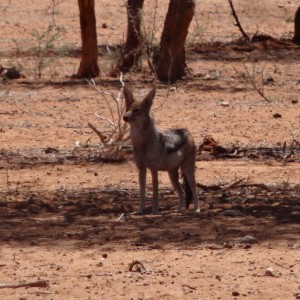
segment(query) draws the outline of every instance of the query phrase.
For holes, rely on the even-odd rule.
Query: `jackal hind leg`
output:
[[[190,167],[183,167],[183,169],[182,170],[189,184],[193,195],[194,207],[194,211],[196,212],[200,212],[198,195],[197,194],[196,186],[195,173],[195,169],[194,165]]]
[[[153,214],[157,214],[159,213],[159,209],[158,188],[158,171],[156,170],[151,170],[152,180],[153,195],[152,206],[152,212]]]
[[[146,189],[146,168],[140,168],[138,169],[139,173],[139,177],[140,195],[140,207],[138,213],[143,214],[144,212],[145,205]]]
[[[184,199],[184,194],[181,186],[179,182],[179,177],[178,168],[174,168],[176,169],[169,170],[168,172],[170,180],[174,188],[178,194],[179,200],[179,202],[177,210],[178,212],[182,212]]]

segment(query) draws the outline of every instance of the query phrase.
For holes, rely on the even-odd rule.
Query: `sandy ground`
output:
[[[95,82],[105,95],[84,82],[69,79],[77,71],[80,60],[80,32],[77,5],[68,0],[39,2],[31,0],[18,3],[12,1],[0,4],[1,45],[0,50],[0,64],[6,67],[17,66],[25,76],[17,80],[1,80],[0,87],[0,232],[0,299],[265,299],[300,299],[300,239],[299,92],[299,48],[290,42],[293,32],[293,21],[298,1],[234,1],[239,16],[246,32],[251,36],[256,33],[268,34],[277,39],[248,44],[234,42],[241,36],[232,19],[227,1],[197,1],[196,13],[187,42],[187,63],[191,73],[173,88],[157,83],[156,109],[153,114],[159,128],[188,127],[199,145],[206,136],[211,136],[225,149],[245,150],[245,154],[218,155],[212,151],[198,151],[196,176],[202,212],[195,215],[191,209],[181,214],[176,213],[177,200],[166,174],[160,173],[161,201],[161,215],[150,215],[150,200],[144,216],[132,214],[139,206],[137,173],[131,157],[129,144],[127,154],[116,156],[101,145],[97,136],[88,126],[89,121],[108,136],[112,129],[108,121],[97,117],[112,119],[106,99],[114,107],[111,94],[117,96],[120,89],[118,78],[109,77],[109,71],[116,58],[114,45],[122,44],[126,30],[126,16],[123,1],[100,1],[96,2],[98,41],[101,51],[99,62],[102,74]],[[52,22],[65,30],[55,42],[55,49],[68,49],[67,55],[47,55],[40,80],[37,75],[37,61],[33,51],[38,42],[32,31],[43,33]],[[156,11],[154,1],[145,1],[145,30],[154,33],[154,41],[158,44],[168,1],[160,1]],[[124,75],[124,79],[140,98],[154,85],[154,79],[144,63],[141,72]],[[46,280],[47,287],[5,287],[1,285],[34,282]],[[242,242],[246,234],[255,237],[256,243]],[[250,78],[265,95],[264,100],[255,89]]]

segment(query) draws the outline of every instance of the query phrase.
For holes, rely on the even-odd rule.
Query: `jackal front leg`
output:
[[[139,177],[140,195],[140,207],[138,212],[141,214],[145,213],[144,212],[145,205],[146,189],[146,168],[139,168]]]
[[[159,208],[158,191],[158,171],[154,170],[151,170],[152,178],[153,195],[152,206],[152,213],[154,214],[158,214],[159,212]]]

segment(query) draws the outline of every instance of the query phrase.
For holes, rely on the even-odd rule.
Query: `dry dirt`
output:
[[[110,95],[100,93],[84,82],[71,79],[80,63],[80,33],[77,4],[73,1],[2,1],[0,5],[1,46],[0,51],[0,65],[20,68],[24,77],[17,80],[1,80],[0,87],[0,188],[0,226],[1,230],[0,267],[0,299],[282,299],[300,299],[300,171],[299,48],[291,43],[294,14],[299,3],[295,0],[287,1],[234,1],[239,16],[248,35],[265,33],[274,38],[248,44],[236,41],[241,35],[235,25],[226,0],[197,1],[197,9],[188,40],[187,58],[190,74],[173,88],[158,83],[157,105],[164,104],[153,113],[157,124],[162,129],[173,127],[188,127],[199,145],[208,135],[218,142],[218,147],[207,147],[198,153],[196,174],[201,204],[201,214],[195,214],[190,210],[178,215],[175,211],[177,200],[165,173],[160,173],[161,215],[132,215],[138,206],[138,177],[127,146],[125,155],[111,155],[101,147],[98,136],[86,125],[90,122],[106,135],[112,130],[108,122],[97,117],[111,118],[106,100],[114,103]],[[102,74],[95,82],[103,91],[117,95],[120,89],[120,80],[109,76],[109,70],[115,59],[114,48],[122,43],[126,30],[126,16],[123,2],[102,0],[96,3],[98,40],[101,51],[99,62]],[[55,41],[56,49],[63,46],[68,48],[68,55],[47,53],[41,80],[37,78],[36,56],[31,48],[38,43],[31,33],[35,30],[42,33],[53,22],[67,31]],[[155,33],[155,43],[159,38],[168,4],[163,0],[155,12],[155,1],[145,1],[145,29]],[[125,75],[124,80],[140,97],[156,83],[144,63],[140,72]],[[47,287],[2,288],[2,284],[16,284],[40,281],[46,280]],[[255,236],[257,243],[243,243],[241,239],[247,235]],[[251,82],[251,77],[266,97],[261,97]]]

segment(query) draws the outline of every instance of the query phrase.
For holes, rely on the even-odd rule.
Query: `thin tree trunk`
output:
[[[153,58],[153,63],[155,67],[158,79],[162,81],[173,82],[181,78],[186,75],[185,46],[185,42],[189,26],[194,14],[195,8],[195,0],[170,0],[169,6],[160,43],[160,48],[157,54]]]
[[[127,0],[127,17],[128,21],[127,30],[127,36],[125,44],[122,50],[121,59],[119,63],[119,68],[124,72],[130,71],[130,68],[137,64],[142,53],[143,47],[143,40],[141,31],[142,15],[142,11],[144,0]]]
[[[294,36],[292,40],[292,42],[300,46],[300,7],[298,7],[298,8],[295,15],[294,25],[295,27]]]
[[[96,28],[95,5],[94,0],[78,0],[78,2],[80,13],[80,25],[81,29],[82,49],[82,55],[80,65],[77,74],[77,78],[93,78],[99,76],[100,71],[98,65],[98,54],[97,37]]]

